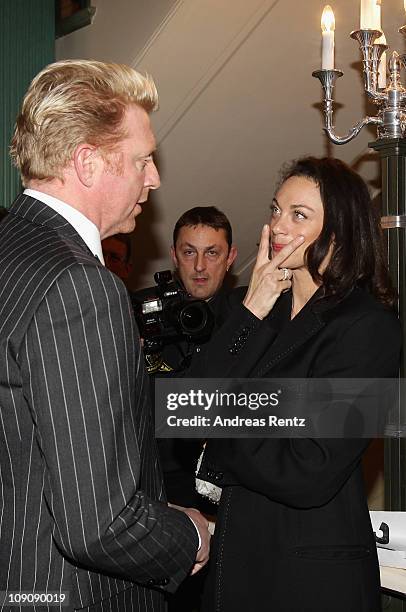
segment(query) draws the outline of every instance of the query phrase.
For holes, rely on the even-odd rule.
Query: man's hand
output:
[[[196,527],[199,533],[201,541],[201,545],[197,552],[196,560],[191,572],[191,576],[195,574],[205,566],[209,558],[210,540],[211,536],[208,530],[208,526],[209,524],[206,518],[195,508],[186,508],[168,503],[168,507],[174,508],[187,514]]]

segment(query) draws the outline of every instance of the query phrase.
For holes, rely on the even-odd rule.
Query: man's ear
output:
[[[236,258],[238,252],[236,246],[232,245],[229,252],[227,260],[227,272]]]
[[[175,267],[178,268],[178,262],[175,249],[173,245],[170,247],[170,251],[171,257]]]
[[[84,143],[77,146],[73,155],[73,161],[76,174],[80,182],[86,187],[92,187],[96,173],[101,160],[98,150],[94,146]]]

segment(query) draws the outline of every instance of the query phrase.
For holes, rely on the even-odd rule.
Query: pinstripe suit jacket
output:
[[[23,195],[18,196],[0,230],[0,590],[69,591],[69,609],[160,611],[165,609],[163,590],[174,591],[193,565],[197,547],[197,532],[187,516],[166,506],[152,427],[146,377],[139,340],[126,290],[120,280],[100,264],[68,222],[40,201]]]

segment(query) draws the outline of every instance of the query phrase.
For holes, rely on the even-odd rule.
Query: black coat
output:
[[[376,612],[380,611],[379,574],[375,545],[364,490],[360,461],[368,441],[361,439],[286,439],[213,439],[208,441],[200,477],[223,487],[223,491],[212,549],[210,570],[205,596],[204,612]],[[205,376],[304,378],[347,378],[396,377],[399,365],[400,329],[397,317],[361,289],[356,289],[339,304],[313,298],[294,319],[290,321],[291,293],[283,294],[268,317],[261,322],[242,306],[238,306],[194,365]]]

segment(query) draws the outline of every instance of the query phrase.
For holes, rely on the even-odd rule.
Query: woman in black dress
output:
[[[194,363],[194,372],[214,377],[295,378],[389,378],[397,376],[400,350],[400,327],[394,310],[395,296],[386,267],[378,213],[373,208],[366,185],[359,176],[339,160],[306,158],[293,163],[284,173],[272,204],[272,215],[269,226],[264,226],[256,265],[244,303],[235,308],[227,321]],[[219,512],[212,548],[210,567],[203,607],[204,612],[375,612],[380,610],[379,572],[374,538],[369,518],[360,463],[369,440],[350,438],[307,439],[301,438],[263,439],[208,439],[199,477],[222,488]],[[268,258],[270,242],[273,256]]]

